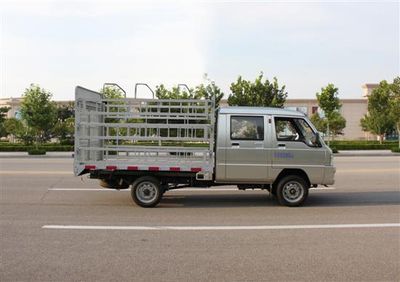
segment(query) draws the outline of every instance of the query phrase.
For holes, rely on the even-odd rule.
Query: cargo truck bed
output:
[[[136,171],[176,171],[202,173],[211,178],[213,173],[214,159],[215,101],[202,99],[184,100],[134,99],[130,98],[118,99],[104,99],[102,94],[77,86],[75,94],[75,146],[74,169],[75,175],[80,175],[97,170],[113,171],[117,170]]]

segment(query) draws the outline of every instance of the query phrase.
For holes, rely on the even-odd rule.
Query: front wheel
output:
[[[302,177],[295,175],[290,175],[285,177],[280,180],[277,186],[276,194],[278,202],[282,205],[287,206],[299,206],[305,201],[308,196],[308,188],[307,183]]]
[[[142,207],[153,207],[157,205],[161,200],[163,193],[163,189],[161,185],[160,186],[160,181],[153,177],[145,176],[146,177],[141,177],[135,181],[132,185],[131,192],[131,196],[136,204]]]

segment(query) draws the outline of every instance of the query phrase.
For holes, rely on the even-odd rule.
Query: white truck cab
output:
[[[280,204],[288,206],[299,206],[307,199],[309,188],[319,185],[329,185],[334,183],[335,168],[332,163],[332,151],[327,147],[310,121],[303,113],[278,108],[230,107],[215,109],[215,103],[211,100],[170,100],[126,98],[122,99],[104,99],[102,94],[78,86],[76,90],[75,117],[75,150],[74,169],[75,175],[89,174],[91,178],[99,179],[103,187],[113,189],[125,189],[130,187],[133,200],[142,207],[154,207],[160,202],[164,193],[169,190],[187,187],[209,187],[219,185],[237,185],[239,189],[266,189],[275,196]]]

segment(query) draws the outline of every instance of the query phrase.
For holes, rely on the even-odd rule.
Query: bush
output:
[[[334,141],[330,141],[330,145],[334,146],[339,145],[359,145],[363,146],[368,145],[380,145],[379,141],[373,140],[369,141],[365,140],[332,140]],[[392,141],[384,141],[383,140],[382,145],[389,145],[393,147],[394,146],[398,143],[397,142],[396,140]],[[324,142],[327,143],[327,141]]]
[[[332,151],[332,153],[338,153],[338,151],[336,147],[330,147],[330,148]]]
[[[62,140],[60,141],[60,145],[74,145],[74,140],[72,139],[64,139],[66,140]]]
[[[0,151],[3,152],[10,152],[27,151],[27,149],[32,147],[33,146],[16,145],[10,145],[4,146],[6,145],[0,145]]]
[[[70,145],[52,145],[54,146],[40,147],[48,151],[57,152],[65,152],[74,151],[74,146]]]
[[[28,154],[31,155],[45,155],[46,153],[47,152],[43,149],[30,149],[29,151],[28,149]]]
[[[383,142],[385,143],[381,144],[380,145],[378,141],[331,141],[330,143],[330,147],[340,151],[341,150],[391,150],[394,145],[398,143],[395,142],[389,141]]]
[[[377,140],[332,140],[331,143],[344,144],[379,144],[381,143]],[[397,143],[397,140],[385,140],[381,142],[384,144],[393,144]]]
[[[400,148],[398,147],[392,147],[391,151],[395,153],[400,153]]]
[[[24,152],[36,149],[36,146],[19,144],[8,144],[6,145],[0,144],[0,151],[3,152]],[[74,150],[74,146],[68,145],[46,144],[38,146],[38,149],[44,150],[48,152],[50,151],[54,152],[67,152],[72,151]]]
[[[390,150],[393,146],[394,145],[388,144],[337,144],[333,146],[338,150]]]

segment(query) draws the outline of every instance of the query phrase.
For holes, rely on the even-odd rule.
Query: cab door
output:
[[[265,147],[266,141],[266,118],[262,115],[232,115],[227,115],[225,157],[225,180],[232,182],[254,183],[258,182],[262,183],[268,179],[267,151]]]
[[[278,174],[283,168],[290,168],[301,169],[307,173],[311,179],[317,182],[323,175],[323,171],[325,156],[325,149],[317,144],[314,144],[313,137],[315,134],[311,127],[305,119],[301,117],[274,117],[274,126],[272,158],[272,174]]]

